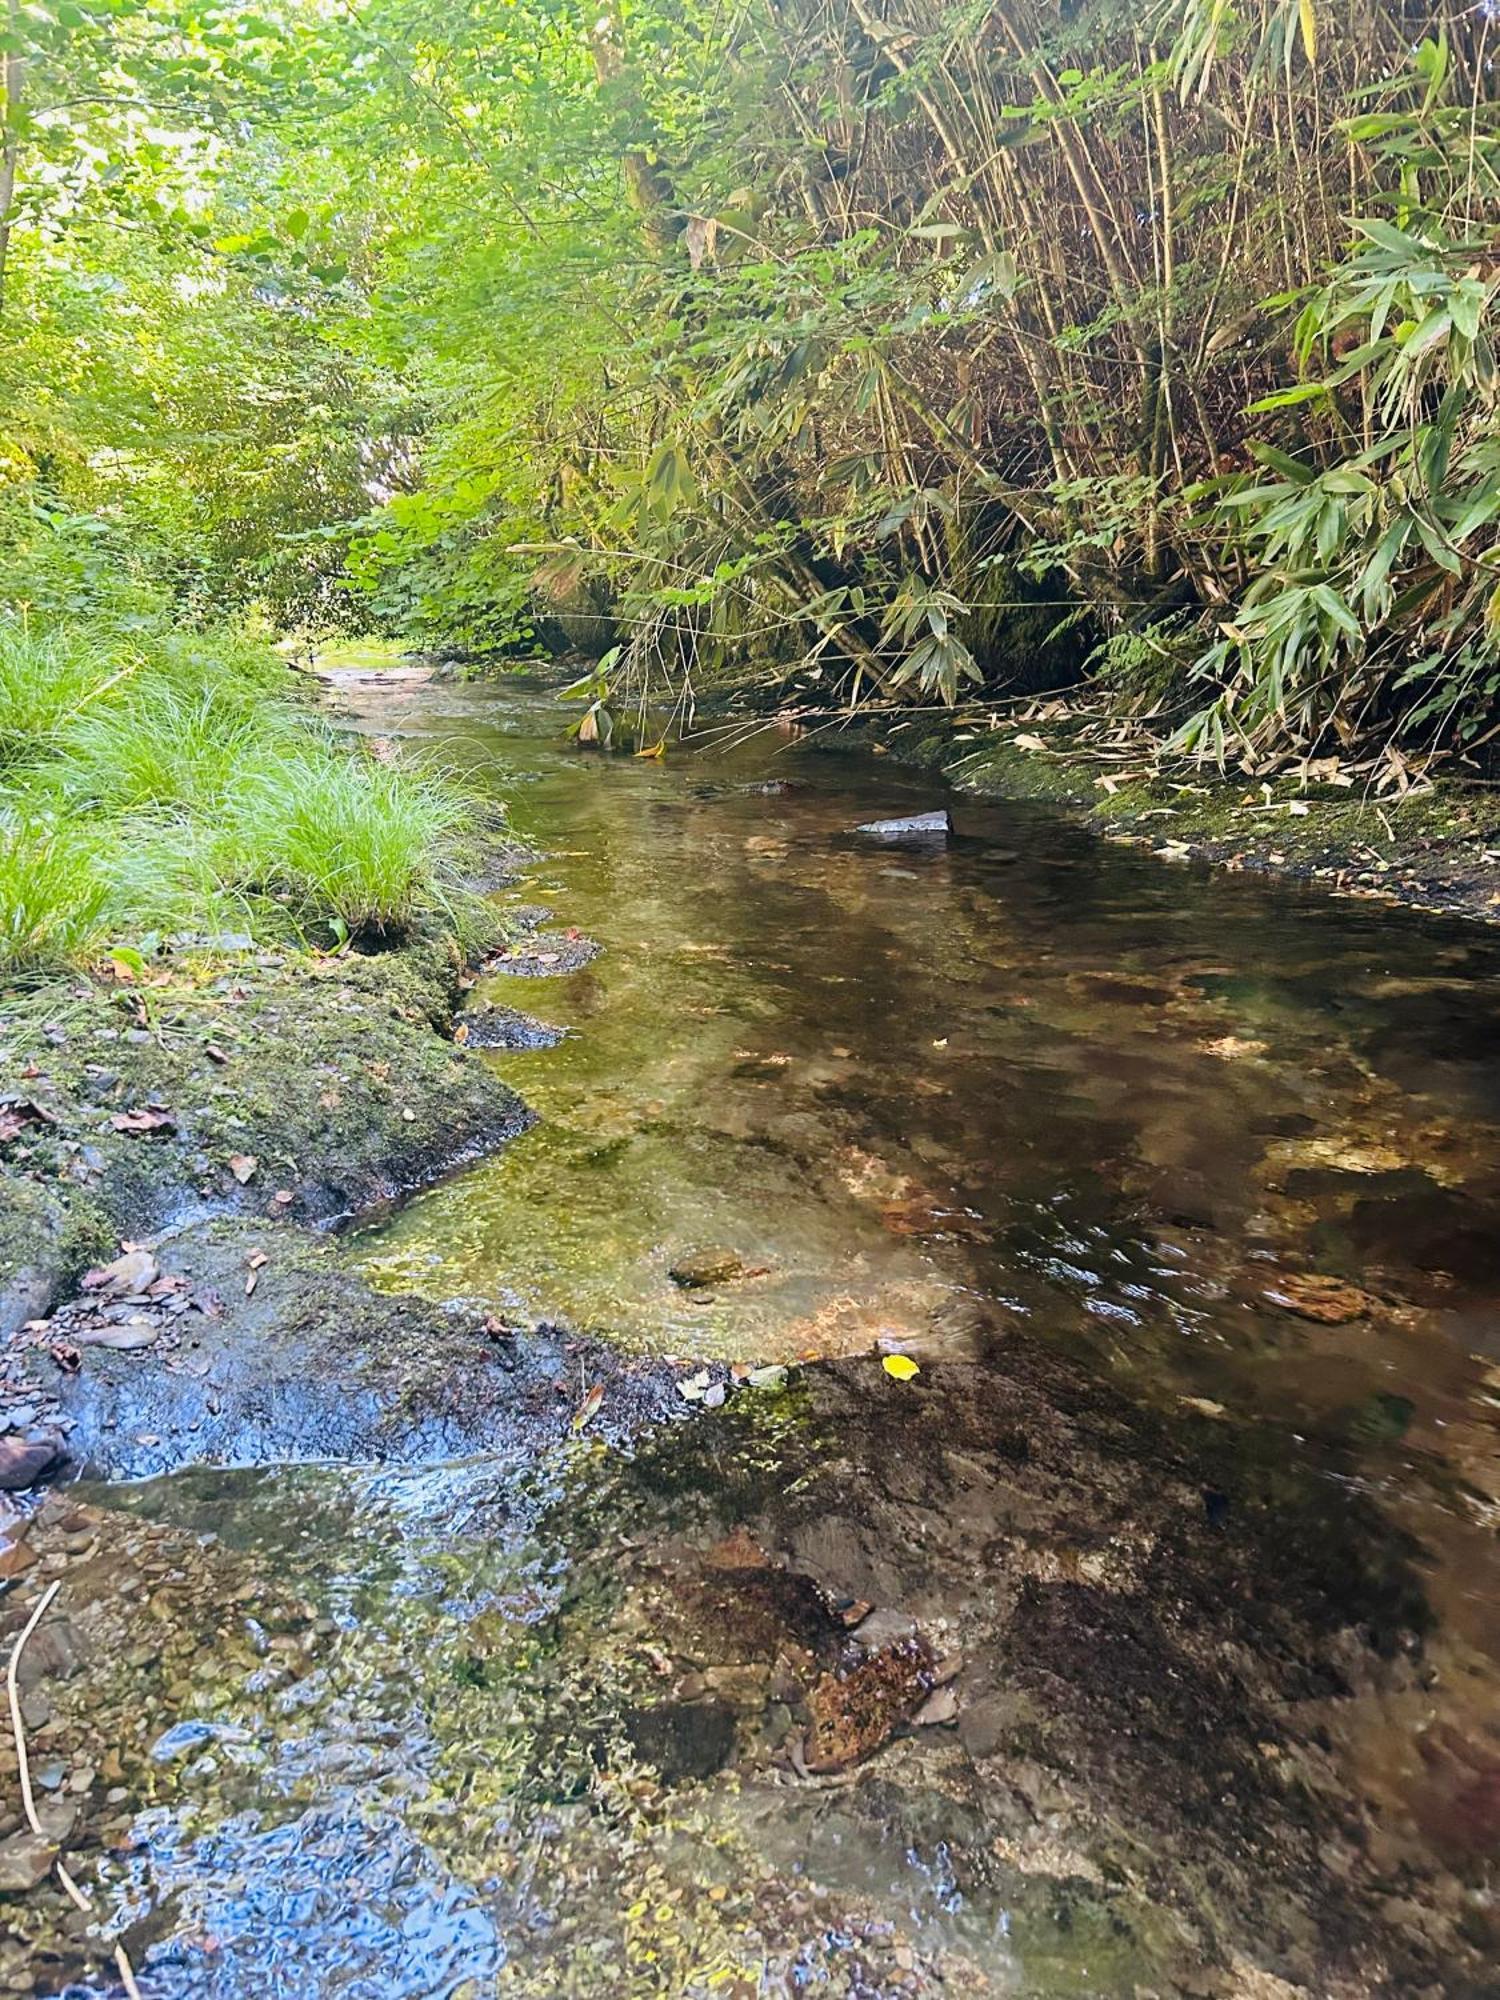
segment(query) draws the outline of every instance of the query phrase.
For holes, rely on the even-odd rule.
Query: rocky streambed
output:
[[[1117,857],[1061,870],[1055,847],[873,852],[837,830],[934,808],[859,767],[832,788],[566,761],[540,704],[413,689],[368,698],[371,726],[475,746],[559,858],[501,894],[510,929],[479,979],[435,944],[377,959],[218,967],[195,987],[61,991],[6,1018],[3,1438],[12,1481],[45,1480],[5,1516],[0,1635],[9,1650],[45,1602],[16,1667],[37,1832],[23,1809],[15,1743],[0,1732],[0,1991],[99,1996],[125,1991],[116,1944],[147,2000],[663,1993],[1070,1996],[1072,2000],[1477,2000],[1494,1992],[1500,1737],[1488,1588],[1493,1499],[1482,1360],[1458,1360],[1482,1296],[1483,1181],[1441,1116],[1469,1073],[1454,1026],[1409,1110],[1395,1079],[1417,1071],[1416,1013],[1347,972],[1337,1026],[1306,1027],[1306,918],[1274,994],[1275,931],[1208,959],[1176,903],[1167,945],[1143,865]],[[1425,1261],[1338,1248],[1394,1202]]]

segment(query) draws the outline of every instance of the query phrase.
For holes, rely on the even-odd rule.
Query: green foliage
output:
[[[56,969],[97,949],[105,933],[109,890],[99,847],[84,836],[50,821],[0,809],[0,975],[22,975]]]
[[[111,950],[151,952],[164,942],[210,948],[230,933],[282,944],[392,940],[425,923],[450,929],[469,915],[458,876],[473,803],[441,779],[384,765],[367,752],[338,742],[298,701],[290,671],[265,648],[235,633],[138,635],[124,652],[108,630],[72,627],[46,632],[0,625],[0,744],[4,745],[3,859],[0,863],[0,975],[22,975]]]
[[[1479,159],[1474,148],[1433,130],[1425,111],[1359,122],[1400,172],[1399,222],[1361,216],[1350,251],[1302,306],[1295,339],[1305,380],[1257,401],[1252,414],[1315,403],[1323,414],[1321,440],[1296,456],[1264,443],[1254,449],[1268,477],[1238,483],[1218,504],[1233,541],[1246,553],[1254,577],[1197,670],[1224,691],[1187,725],[1179,740],[1223,752],[1235,740],[1252,758],[1285,743],[1311,748],[1330,732],[1349,741],[1371,709],[1425,741],[1450,732],[1461,745],[1488,729],[1500,696],[1500,430],[1497,425],[1500,282],[1470,225]],[[1417,70],[1435,88],[1440,58],[1429,44]]]
[[[39,632],[31,626],[0,624],[0,770],[30,761],[53,750],[65,729],[90,702],[100,698],[119,674],[130,670],[113,649],[90,644],[83,635],[72,632]]]
[[[754,0],[729,11],[688,0],[582,9],[565,0],[364,0],[360,8],[239,10],[161,0],[37,0],[0,129],[0,558],[11,601],[125,633],[255,607],[281,629],[361,627],[500,659],[565,645],[618,654],[588,712],[597,720],[660,697],[687,713],[712,681],[810,700],[950,704],[1057,683],[1092,657],[1107,702],[1123,687],[1108,641],[1178,618],[1198,630],[1199,715],[1178,746],[1265,762],[1395,729],[1425,748],[1487,741],[1496,691],[1495,267],[1488,231],[1500,185],[1490,8],[1334,9],[1324,0],[1101,0],[975,8],[966,0]]]

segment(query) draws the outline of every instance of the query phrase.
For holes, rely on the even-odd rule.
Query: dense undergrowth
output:
[[[497,662],[567,645],[592,655],[584,733],[600,739],[628,700],[692,708],[707,685],[799,707],[1013,701],[1058,692],[1164,750],[1264,771],[1307,757],[1485,760],[1500,728],[1500,256],[1496,6],[1448,0],[888,0],[753,0],[729,10],[685,0],[368,1],[358,9],[186,7],[181,0],[36,0],[18,15],[0,122],[0,580],[45,617],[127,620],[162,590],[191,622],[260,604],[280,627],[358,625]]]
[[[472,920],[472,902],[460,885],[464,845],[475,836],[476,804],[439,778],[381,763],[364,746],[340,742],[300,697],[292,671],[265,643],[232,631],[116,631],[101,623],[36,626],[0,622],[0,977],[37,974],[96,959],[137,974],[157,952],[237,952],[258,944],[318,949],[396,941],[425,923],[459,930]]]

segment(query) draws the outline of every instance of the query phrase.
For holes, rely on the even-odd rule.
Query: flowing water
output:
[[[618,1456],[586,1440],[518,1486],[486,1465],[197,1472],[85,1499],[74,1542],[119,1522],[85,1573],[119,1639],[93,1724],[141,1746],[121,1767],[119,1852],[106,1871],[151,2000],[188,1996],[969,1992],[1031,1995],[1495,1993],[1492,1871],[1500,1841],[1497,1408],[1500,1404],[1500,941],[1482,932],[1168,863],[1096,841],[1043,809],[966,803],[876,757],[809,753],[773,737],[651,761],[571,750],[543,687],[443,688],[349,685],[355,722],[494,787],[538,860],[501,897],[543,929],[474,999],[534,1015],[559,1038],[488,1056],[542,1116],[526,1137],[358,1232],[356,1254],[380,1284],[575,1325],[644,1352],[738,1364],[728,1400]],[[917,1621],[922,1688],[956,1688],[951,1711],[910,1729],[911,1700],[839,1724],[876,1757],[787,1755],[814,1686],[862,1672],[847,1635],[872,1604]],[[951,841],[888,846],[857,825],[951,803]],[[574,971],[571,928],[603,948]]]

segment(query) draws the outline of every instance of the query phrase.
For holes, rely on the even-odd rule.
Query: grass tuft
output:
[[[450,930],[465,912],[457,866],[464,826],[483,816],[477,803],[439,778],[383,764],[333,735],[301,700],[296,676],[269,650],[237,635],[175,634],[138,639],[126,654],[108,637],[77,627],[43,633],[0,625],[0,978],[100,956],[115,946],[212,945],[228,933],[275,945],[392,942],[429,923]]]
[[[96,950],[104,940],[110,892],[97,848],[81,834],[53,822],[0,818],[0,970],[15,976],[58,970]]]
[[[306,923],[337,921],[353,938],[388,939],[407,934],[425,911],[446,909],[452,847],[466,814],[462,797],[444,783],[381,765],[352,753],[315,756],[304,750],[263,762],[234,800],[229,816],[230,838],[237,844],[240,879],[285,895]]]

